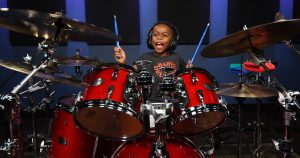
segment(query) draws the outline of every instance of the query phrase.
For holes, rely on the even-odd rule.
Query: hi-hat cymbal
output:
[[[82,81],[81,81],[75,77],[64,73],[60,70],[56,70],[54,71],[55,68],[47,68],[39,71],[33,76],[35,76],[53,81],[55,82],[62,83],[78,87],[82,87]],[[0,59],[0,66],[2,66],[11,70],[27,74],[30,74],[33,69],[31,65],[14,61],[9,61]],[[60,73],[55,73],[55,72],[59,72]]]
[[[288,40],[300,34],[300,19],[293,19],[291,20],[284,20],[266,24],[260,25],[241,31],[232,34],[209,45],[202,50],[201,54],[203,57],[212,58],[225,57],[235,55],[241,53],[243,53],[252,47],[256,48],[261,49],[267,46],[281,41]],[[250,43],[251,40],[252,46]]]
[[[90,24],[88,24],[71,19],[60,13],[53,14],[49,13],[43,13],[32,10],[13,9],[5,8],[0,8],[0,26],[13,31],[25,34],[34,36],[40,38],[49,39],[62,40],[69,41],[67,40],[81,41],[92,42],[103,39],[107,39],[116,40],[117,36],[112,32],[107,29],[103,28]]]
[[[220,90],[216,92],[216,93],[221,95],[234,97],[249,98],[259,98],[277,96],[278,94],[278,93],[276,89],[271,88],[260,85],[254,84],[236,83],[226,83],[220,85]]]
[[[73,55],[75,56],[68,57],[64,56],[60,56],[56,57],[58,64],[62,65],[71,66],[96,66],[101,64],[104,63],[100,61],[95,58],[85,57],[78,55]]]

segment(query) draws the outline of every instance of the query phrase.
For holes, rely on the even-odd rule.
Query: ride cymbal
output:
[[[40,38],[57,40],[62,41],[69,41],[67,40],[79,41],[94,42],[100,39],[107,39],[116,40],[117,36],[112,32],[105,28],[98,27],[94,25],[90,24],[83,23],[73,19],[68,18],[67,16],[61,13],[57,13],[53,14],[49,13],[43,13],[32,10],[14,9],[4,8],[0,8],[0,26],[13,31],[29,35]]]
[[[243,53],[252,47],[260,49],[280,41],[289,40],[293,37],[300,34],[300,19],[294,19],[290,20],[283,20],[265,24],[256,26],[245,30],[234,33],[209,45],[202,50],[201,54],[203,57],[212,58],[225,57],[235,55],[241,53]]]
[[[235,97],[248,98],[257,98],[270,97],[277,96],[278,94],[277,90],[272,88],[267,87],[260,85],[254,84],[236,83],[225,83],[220,85],[220,91],[219,89],[216,93],[220,95]]]
[[[41,78],[47,79],[54,82],[62,83],[78,87],[82,87],[82,81],[73,76],[64,73],[60,70],[53,70],[56,68],[46,68],[38,71],[35,75],[33,75]],[[12,70],[26,74],[30,74],[33,69],[32,65],[18,62],[14,61],[9,61],[0,59],[0,66],[2,66],[11,70]],[[55,73],[58,72],[60,73]]]

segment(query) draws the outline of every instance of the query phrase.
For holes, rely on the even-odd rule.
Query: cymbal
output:
[[[236,83],[225,83],[220,85],[220,90],[216,92],[216,93],[221,95],[234,97],[249,98],[259,98],[277,96],[278,94],[278,93],[276,89],[271,88],[260,85],[254,84]]]
[[[245,30],[234,33],[209,45],[202,50],[201,54],[203,57],[212,58],[225,57],[235,55],[240,53],[244,53],[246,51],[253,46],[254,47],[260,49],[280,41],[289,40],[295,36],[300,35],[300,19],[293,19],[291,20],[283,20],[256,26]],[[251,41],[252,45],[250,44],[249,40]]]
[[[70,40],[77,41],[81,41],[92,42],[96,41],[100,39],[107,39],[116,40],[117,36],[112,32],[105,28],[98,27],[94,25],[90,24],[83,23],[73,19],[68,18],[67,16],[61,13],[57,13],[53,14],[49,13],[43,13],[32,10],[13,9],[5,8],[0,8],[0,26],[13,31],[29,35],[40,38],[49,39],[53,39],[62,41],[62,40],[66,41]]]
[[[46,79],[56,82],[61,83],[78,87],[82,87],[82,81],[81,81],[75,77],[64,73],[62,71],[58,70],[52,71],[56,68],[47,68],[45,69],[40,70],[33,76],[35,76]],[[14,61],[9,61],[0,59],[0,66],[2,66],[11,70],[12,70],[26,74],[30,74],[33,69],[31,65]],[[55,72],[59,72],[60,73],[55,73]]]
[[[68,57],[64,56],[60,56],[56,57],[58,64],[69,66],[96,66],[101,64],[104,63],[100,61],[95,58],[86,57],[78,55],[73,55],[75,56]]]

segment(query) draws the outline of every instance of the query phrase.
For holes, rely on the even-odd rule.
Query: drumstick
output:
[[[198,50],[202,43],[206,33],[209,26],[209,23],[208,23],[202,36],[197,47],[195,51],[192,59],[190,64],[192,64],[196,55],[198,52]]]
[[[116,16],[114,14],[114,28],[116,36],[118,37],[118,29]],[[116,47],[119,47],[119,41],[117,37],[116,43]]]

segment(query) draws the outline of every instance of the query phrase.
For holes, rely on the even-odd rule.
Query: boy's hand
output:
[[[126,64],[126,54],[124,50],[120,47],[114,47],[114,57],[117,62],[122,64]]]
[[[192,68],[193,67],[193,63],[192,65],[191,60],[189,60],[186,65],[186,68]]]

